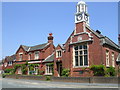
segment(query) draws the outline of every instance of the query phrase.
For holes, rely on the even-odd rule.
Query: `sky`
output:
[[[54,39],[54,45],[57,46],[57,44],[61,44],[65,43],[67,39],[75,28],[74,18],[76,11],[76,6],[77,2],[3,2],[2,5],[2,55],[0,58],[4,58],[5,56],[9,56],[15,53],[21,44],[22,45],[32,46],[40,44],[45,43],[47,42],[47,38],[49,33],[53,33]],[[117,37],[118,35],[118,3],[116,2],[87,2],[88,8],[88,12],[90,16],[90,27],[94,30],[99,30],[103,33],[102,34],[108,37],[116,43],[118,43]]]

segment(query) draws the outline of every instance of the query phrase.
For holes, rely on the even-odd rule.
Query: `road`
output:
[[[4,78],[2,78],[4,79],[0,78],[0,81],[2,81],[1,85],[2,83],[2,88],[49,88],[49,89],[51,88],[51,90],[53,90],[52,88],[65,88],[69,88],[69,89],[70,90],[70,88],[72,88],[76,89],[75,90],[79,88],[79,90],[82,88],[90,88],[88,89],[92,88],[90,89],[93,90],[93,88],[102,88],[102,89],[103,90],[103,88],[105,88],[107,89],[106,90],[108,89],[109,90],[111,89],[109,88],[114,88],[112,89],[111,90],[115,89],[113,90],[118,90],[117,87],[118,89],[118,84],[96,84],[82,83],[75,83],[61,82],[57,82],[45,81],[33,80],[19,79]]]

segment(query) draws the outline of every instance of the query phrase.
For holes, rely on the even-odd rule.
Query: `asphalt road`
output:
[[[99,90],[102,90],[100,89],[104,90],[103,89],[108,90],[118,90],[118,84],[97,84],[81,83],[75,83],[61,82],[57,82],[45,81],[33,80],[19,79],[3,78],[4,79],[0,78],[0,82],[1,80],[0,84],[2,85],[2,88],[41,88],[44,90],[48,90],[49,89],[50,90],[54,90],[54,89],[56,90],[60,88],[62,88],[64,90],[66,87],[66,89],[69,88],[68,90],[71,90],[71,88],[75,90],[77,89],[78,90],[82,90],[80,89],[88,90],[88,89],[86,89],[84,88],[89,88],[89,89],[90,90],[90,89],[93,90],[96,88],[99,88],[95,90]],[[49,88],[47,89],[45,88]],[[10,89],[12,90],[14,89]]]

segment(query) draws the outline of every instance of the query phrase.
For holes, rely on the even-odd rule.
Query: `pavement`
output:
[[[88,83],[78,83],[62,82],[56,82],[46,81],[34,80],[20,79],[4,78],[0,78],[0,79],[1,88],[6,88],[8,89],[7,90],[9,89],[7,88],[11,88],[11,89],[8,90],[14,90],[12,89],[13,87],[14,89],[17,88],[26,88],[25,90],[29,89],[30,90],[30,88],[33,90],[32,88],[34,88],[34,90],[38,88],[40,90],[41,87],[42,89],[43,90],[47,90],[45,89],[49,90],[47,89],[52,90],[67,89],[72,90],[70,89],[75,90],[84,90],[82,89],[87,90],[89,89],[94,90],[104,90],[102,89],[109,90],[118,90],[118,84],[94,84],[90,83],[92,84]],[[5,89],[1,89],[3,90]],[[15,89],[17,90],[19,89]]]

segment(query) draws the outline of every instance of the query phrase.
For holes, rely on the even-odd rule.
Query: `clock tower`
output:
[[[87,6],[85,2],[83,1],[79,1],[77,4],[77,12],[75,14],[75,22],[76,24],[81,22],[85,22],[89,27],[89,17],[87,9]]]

